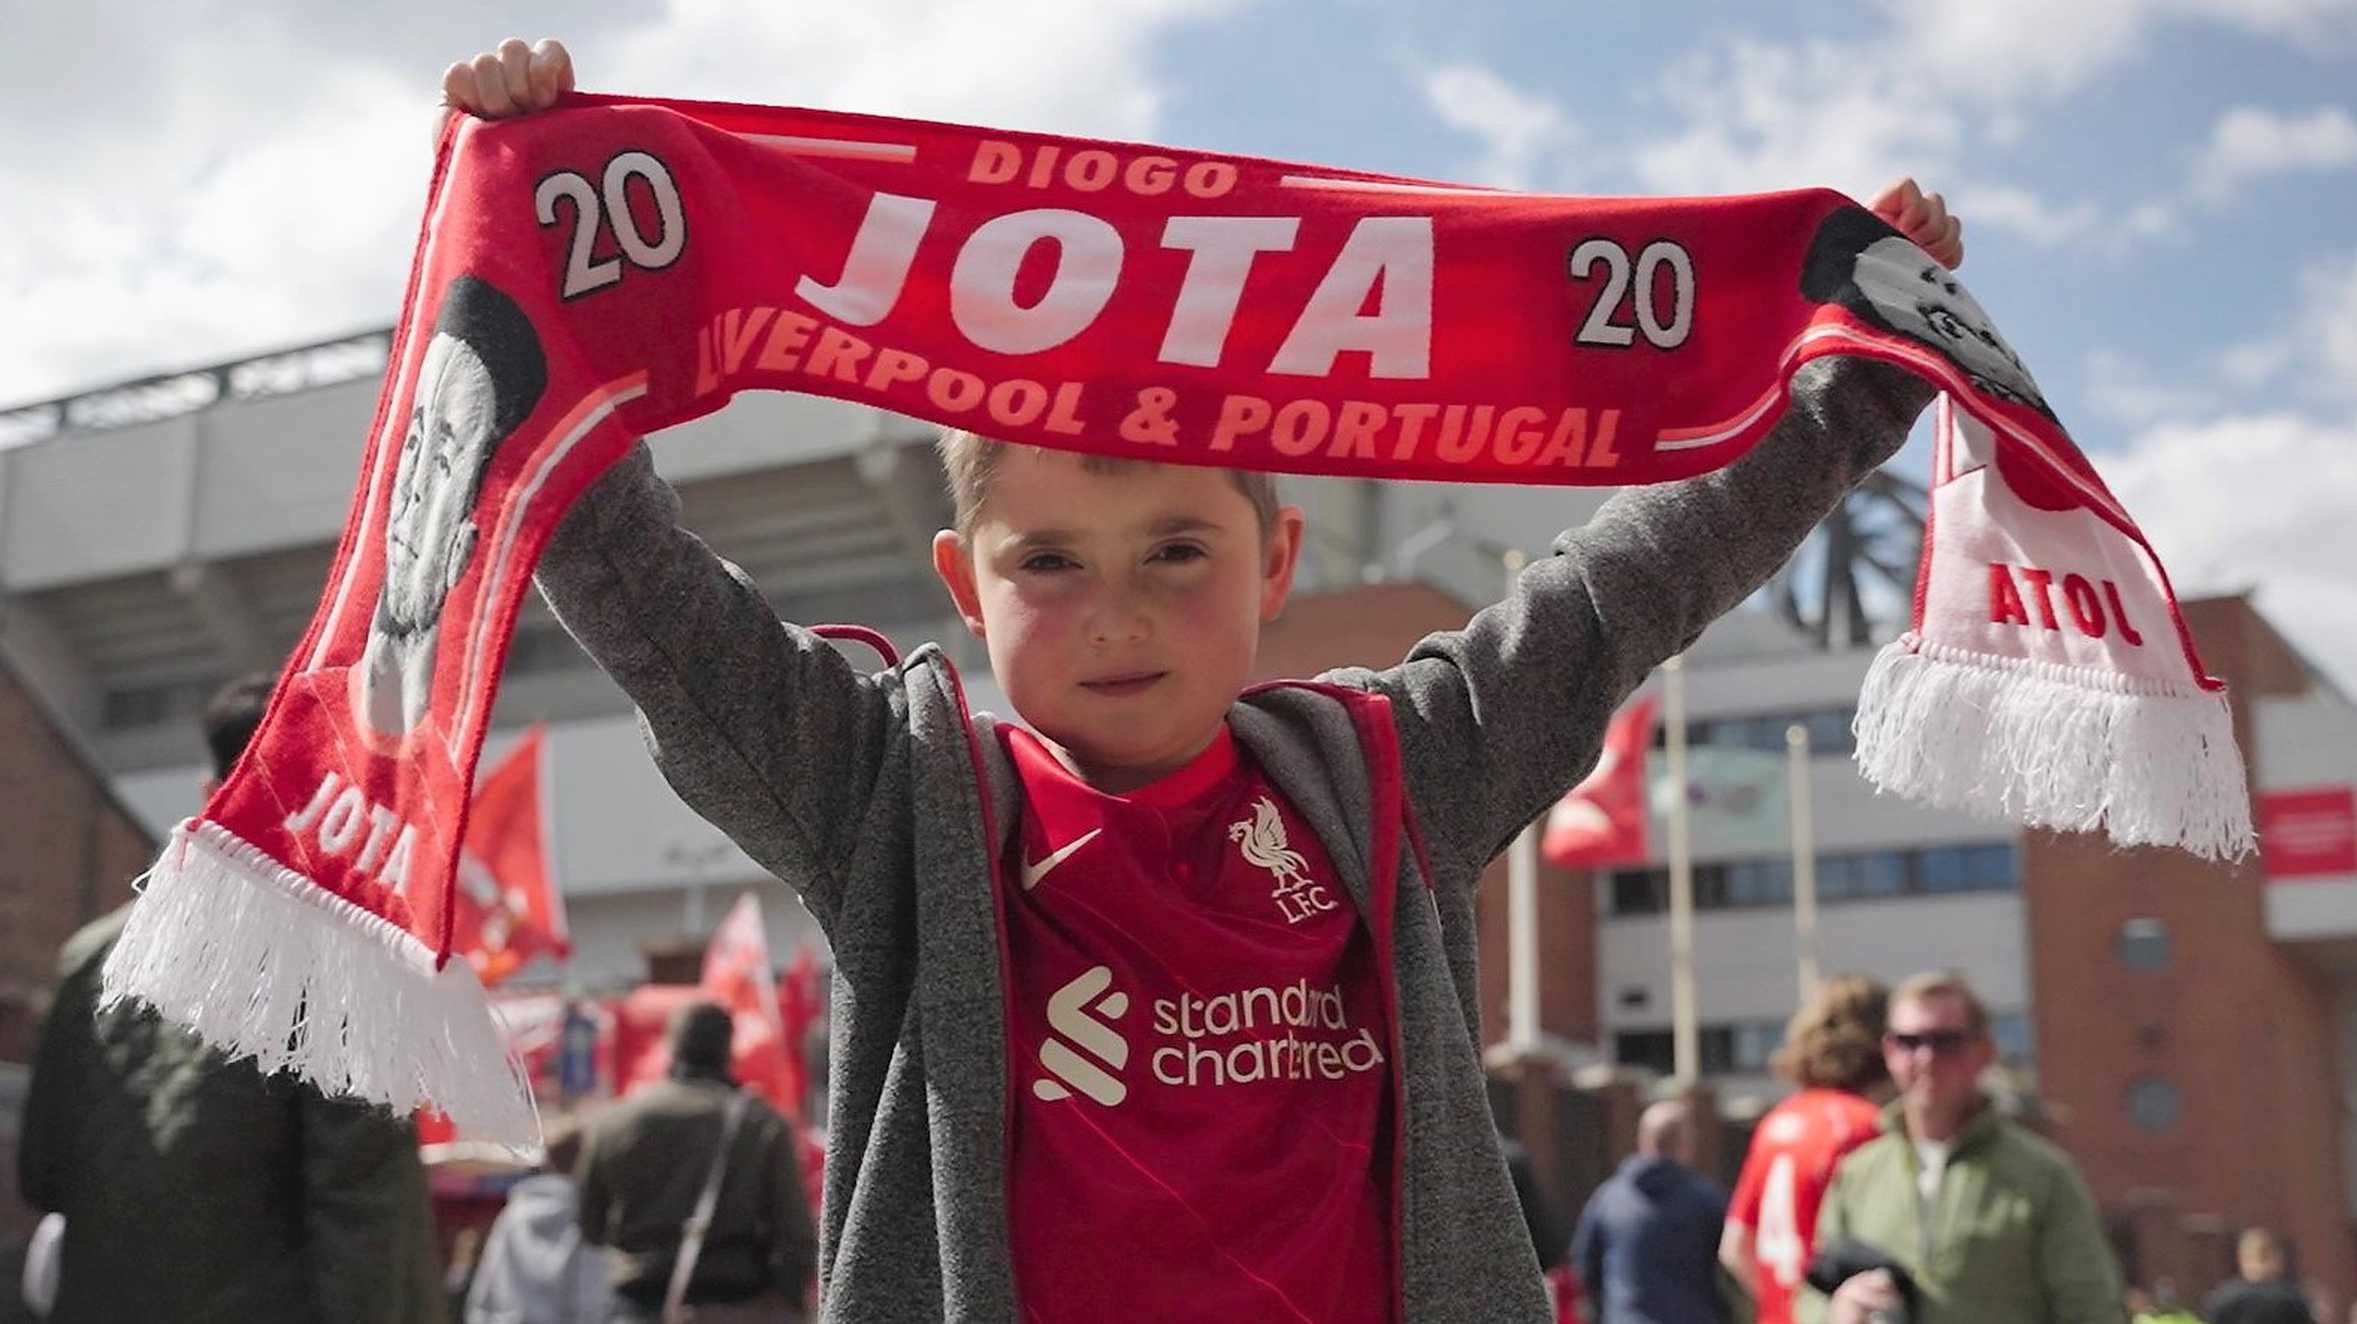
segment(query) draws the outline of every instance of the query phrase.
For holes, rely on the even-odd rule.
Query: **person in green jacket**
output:
[[[1906,1316],[1891,1276],[1880,1270],[1851,1278],[1830,1298],[1812,1291],[1802,1299],[1800,1318],[1810,1324],[1868,1324],[1906,1319],[1907,1324],[2124,1324],[2123,1289],[2094,1201],[2071,1161],[2057,1147],[1998,1114],[1977,1083],[1994,1058],[1986,1009],[1964,979],[1952,974],[1928,974],[1907,981],[1891,994],[1883,1052],[1900,1096],[1883,1112],[1883,1134],[1843,1159],[1821,1207],[1815,1244],[1822,1249],[1860,1242],[1882,1251],[1912,1276],[1919,1295],[1916,1315]]]
[[[29,1205],[66,1216],[53,1324],[132,1324],[439,1324],[446,1316],[425,1178],[413,1121],[352,1098],[332,1099],[288,1074],[264,1076],[251,1060],[230,1061],[146,1008],[99,1007],[101,969],[127,917],[128,906],[87,924],[61,950],[59,984],[36,1051],[19,1140],[19,1182]],[[204,724],[218,777],[235,761],[262,715],[274,678],[257,675],[229,685],[208,706]]]

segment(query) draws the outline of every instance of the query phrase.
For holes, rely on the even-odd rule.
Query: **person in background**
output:
[[[791,1127],[760,1098],[741,1092],[729,1074],[733,1026],[727,1010],[707,1001],[681,1008],[670,1025],[671,1074],[604,1111],[591,1123],[577,1170],[580,1225],[588,1242],[610,1247],[615,1324],[656,1324],[680,1251],[686,1225],[696,1210],[734,1105],[743,1110],[731,1137],[706,1235],[684,1295],[699,1324],[769,1324],[793,1318],[809,1292],[818,1248]]]
[[[1690,1104],[1680,1098],[1653,1103],[1640,1117],[1636,1153],[1596,1190],[1582,1214],[1570,1250],[1594,1324],[1695,1324],[1726,1319],[1713,1264],[1728,1203],[1724,1191],[1692,1170],[1694,1137]]]
[[[549,1125],[541,1168],[515,1185],[485,1237],[465,1303],[464,1324],[603,1324],[613,1309],[612,1275],[604,1251],[583,1239],[577,1190],[571,1174],[580,1159],[583,1132],[578,1124],[561,1119]]]
[[[83,927],[62,949],[59,986],[36,1051],[20,1137],[19,1181],[28,1204],[66,1217],[53,1319],[60,1324],[171,1321],[175,1324],[417,1324],[446,1318],[424,1174],[412,1120],[353,1099],[332,1099],[290,1074],[262,1075],[251,1060],[231,1061],[143,1007],[99,1007],[101,970],[129,915],[127,905]],[[202,719],[217,781],[235,763],[260,720],[274,677],[255,674],[227,685],[210,702]]]
[[[2173,1291],[2167,1279],[2157,1281],[2151,1291],[2131,1286],[2125,1293],[2125,1304],[2132,1324],[2204,1324],[2200,1318],[2175,1300]]]
[[[1814,1250],[1818,1209],[1840,1158],[1880,1133],[1878,1096],[1887,1095],[1889,1076],[1880,1051],[1889,991],[1877,980],[1849,973],[1824,979],[1790,1023],[1773,1067],[1800,1088],[1761,1118],[1735,1189],[1719,1249],[1719,1260],[1754,1302],[1759,1324],[1792,1324],[1794,1300]]]
[[[2204,1302],[2203,1313],[2209,1324],[2311,1324],[2316,1318],[2304,1293],[2288,1278],[2283,1243],[2271,1229],[2253,1226],[2243,1231],[2237,1242],[2238,1275],[2213,1290]]]
[[[1564,1262],[1565,1240],[1561,1214],[1539,1181],[1528,1150],[1516,1139],[1500,1134],[1500,1140],[1510,1178],[1543,1271],[1551,1272]]]
[[[2122,1285],[2094,1202],[2071,1160],[2054,1145],[2000,1115],[1978,1085],[1982,1072],[1996,1059],[1984,1004],[1960,975],[1934,972],[1906,980],[1890,996],[1882,1053],[1900,1095],[1882,1114],[1883,1133],[1841,1160],[1822,1203],[1814,1242],[1821,1250],[1868,1245],[1905,1269],[1919,1292],[1919,1311],[1908,1324],[2118,1324],[2126,1319]],[[1905,1305],[1891,1274],[1876,1269],[1848,1277],[1829,1298],[1810,1288],[1799,1300],[1800,1320],[1866,1324]]]

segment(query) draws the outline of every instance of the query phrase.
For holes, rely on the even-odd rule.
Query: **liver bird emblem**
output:
[[[1277,881],[1277,893],[1283,893],[1308,884],[1306,858],[1289,847],[1283,821],[1273,800],[1263,796],[1254,803],[1252,819],[1237,821],[1229,826],[1228,834],[1238,845],[1247,863],[1269,870]]]

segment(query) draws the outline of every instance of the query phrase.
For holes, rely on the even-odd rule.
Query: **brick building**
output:
[[[153,858],[157,842],[123,804],[71,731],[60,725],[0,657],[0,807],[0,951],[0,1268],[10,1262],[8,1252],[31,1231],[34,1215],[18,1200],[16,1167],[19,1118],[40,1019],[46,1012],[60,946],[77,928],[130,898],[132,881]]]
[[[0,658],[0,805],[5,805],[5,848],[0,850],[0,1063],[24,1063],[30,1059],[39,1017],[45,1012],[60,946],[77,928],[131,898],[131,883],[153,859],[158,842],[122,802],[72,732],[53,719],[41,702]]]
[[[2288,1236],[2300,1275],[2324,1282],[2346,1303],[2357,1286],[2349,1161],[2357,1156],[2350,1101],[2357,1085],[2357,868],[2303,867],[2256,857],[2228,867],[2163,849],[2114,850],[2100,839],[2033,833],[2023,843],[2040,1088],[2056,1137],[2077,1157],[2108,1214],[2131,1276],[2202,1288],[2229,1272],[2232,1239],[2245,1225],[2267,1224]],[[2263,806],[2280,793],[2357,782],[2357,712],[2307,665],[2243,597],[2187,603],[2186,613],[2205,662],[2231,685],[2236,731]]]

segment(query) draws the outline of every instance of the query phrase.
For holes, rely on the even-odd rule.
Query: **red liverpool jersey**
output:
[[[1839,1159],[1879,1133],[1879,1110],[1870,1101],[1847,1091],[1809,1088],[1788,1097],[1764,1116],[1757,1128],[1727,1215],[1752,1231],[1758,1324],[1793,1324],[1793,1304],[1814,1248],[1814,1234],[1820,1205]]]
[[[1008,1200],[1013,1261],[1026,1324],[1156,1324],[1161,1321],[1284,1321],[1288,1324],[1393,1324],[1391,1051],[1375,947],[1311,828],[1222,729],[1211,747],[1182,769],[1124,796],[1105,795],[1077,779],[1029,732],[1002,726],[1026,799],[1007,899],[1012,1135]]]

